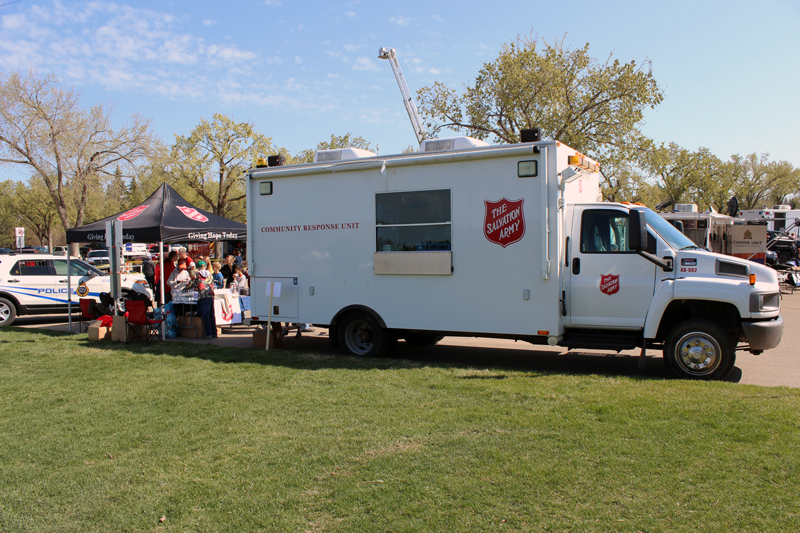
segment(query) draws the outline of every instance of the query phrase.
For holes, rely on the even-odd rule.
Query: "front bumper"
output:
[[[783,327],[783,317],[779,315],[775,319],[763,321],[742,321],[742,327],[745,335],[750,346],[750,351],[761,351],[774,348],[778,345],[782,337]]]

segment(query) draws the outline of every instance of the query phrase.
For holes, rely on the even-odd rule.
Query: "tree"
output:
[[[767,178],[771,185],[770,195],[773,204],[789,204],[800,188],[800,169],[794,168],[792,164],[786,161],[776,161],[768,164],[767,171]]]
[[[75,90],[60,87],[55,76],[51,75],[41,79],[31,70],[25,79],[17,71],[7,75],[0,74],[0,163],[29,166],[36,178],[41,179],[46,186],[64,230],[83,224],[90,192],[98,189],[102,180],[111,175],[119,168],[124,172],[145,160],[154,141],[149,129],[149,121],[137,115],[132,115],[130,123],[115,131],[111,126],[111,107],[96,103],[89,109],[80,108],[79,95]],[[71,218],[69,201],[72,196],[75,210]]]
[[[744,157],[737,155],[732,156],[728,168],[734,184],[734,191],[739,201],[741,210],[754,209],[766,204],[769,199],[774,177],[768,173],[769,166],[768,153],[763,153],[759,156],[753,153]]]
[[[292,163],[297,164],[312,163],[315,152],[323,150],[328,150],[344,148],[355,148],[374,151],[368,141],[361,137],[355,137],[349,132],[344,135],[338,136],[332,134],[330,140],[318,143],[315,150],[308,149],[301,152],[292,158]]]
[[[564,38],[539,48],[537,38],[518,38],[515,42],[505,45],[496,61],[485,63],[472,85],[467,85],[462,95],[440,82],[417,91],[422,112],[428,122],[427,129],[435,134],[447,128],[479,138],[509,143],[518,143],[520,129],[539,127],[544,137],[564,142],[582,152],[598,157],[610,150],[632,152],[645,141],[640,132],[644,108],[657,106],[663,97],[651,72],[632,61],[623,64],[609,56],[604,64],[589,56],[589,44],[574,50],[564,46]]]
[[[176,135],[176,139],[172,149],[171,171],[177,179],[189,185],[208,205],[211,212],[218,215],[243,221],[245,217],[244,202],[246,196],[245,175],[256,158],[276,152],[271,139],[256,131],[254,125],[248,122],[235,122],[225,115],[215,113],[212,123],[202,119],[189,136]]]
[[[640,162],[659,191],[659,201],[670,200],[672,204],[685,203],[697,203],[699,208],[706,209],[709,205],[709,199],[715,198],[713,185],[720,174],[719,168],[720,162],[707,148],[701,148],[693,152],[674,143],[667,145],[663,144],[643,155]],[[727,197],[727,189],[723,195]]]

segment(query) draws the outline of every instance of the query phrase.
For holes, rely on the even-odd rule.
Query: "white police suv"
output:
[[[17,316],[35,314],[67,313],[68,302],[67,257],[59,255],[26,253],[0,255],[0,327],[11,325]],[[110,291],[110,276],[94,267],[79,259],[73,257],[70,261],[70,285],[72,292],[72,312],[80,312],[79,298],[90,298],[99,301],[99,293]],[[147,284],[142,274],[122,274],[121,279],[121,289],[123,294],[130,292],[135,283]],[[148,288],[147,292],[152,298],[152,293]]]

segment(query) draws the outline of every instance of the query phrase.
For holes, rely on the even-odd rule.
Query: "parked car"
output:
[[[67,255],[68,250],[68,246],[55,246],[53,250],[53,254],[56,255]]]
[[[19,253],[12,255],[0,255],[0,327],[10,325],[17,316],[37,314],[66,313],[68,308],[67,257],[50,254]],[[99,302],[99,293],[110,291],[110,277],[91,265],[79,259],[71,259],[69,283],[72,293],[72,312],[79,312],[79,298],[91,298]],[[123,294],[132,293],[134,284],[144,284],[145,290],[152,299],[152,294],[142,274],[122,274],[121,279],[121,290]]]
[[[0,247],[0,254],[9,254],[13,251],[11,249],[3,247]]]
[[[93,250],[89,251],[85,258],[86,262],[94,266],[97,266],[103,264],[108,264],[110,260],[109,250],[105,249],[98,250]]]
[[[24,247],[24,248],[17,250],[17,253],[47,253],[47,249],[45,247],[37,245],[33,245],[33,246]]]
[[[92,250],[107,249],[107,246],[103,243],[98,242],[94,242],[85,245],[80,248],[80,255],[85,258],[89,252]]]

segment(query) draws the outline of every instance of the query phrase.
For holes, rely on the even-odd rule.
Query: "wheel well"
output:
[[[382,329],[386,329],[386,324],[380,315],[372,309],[363,305],[356,304],[348,306],[340,310],[334,317],[330,323],[331,328],[337,326],[340,319],[348,313],[352,311],[361,311],[369,314],[378,322]]]
[[[21,307],[21,306],[18,300],[12,295],[7,293],[1,292],[0,293],[0,298],[3,298],[7,300],[12,303],[15,307],[17,312],[17,314],[19,314]]]
[[[671,302],[663,314],[657,334],[657,339],[664,340],[669,333],[677,324],[690,319],[706,319],[711,320],[727,330],[735,340],[739,338],[737,333],[741,328],[741,317],[735,305],[726,302],[699,300],[682,300]]]

